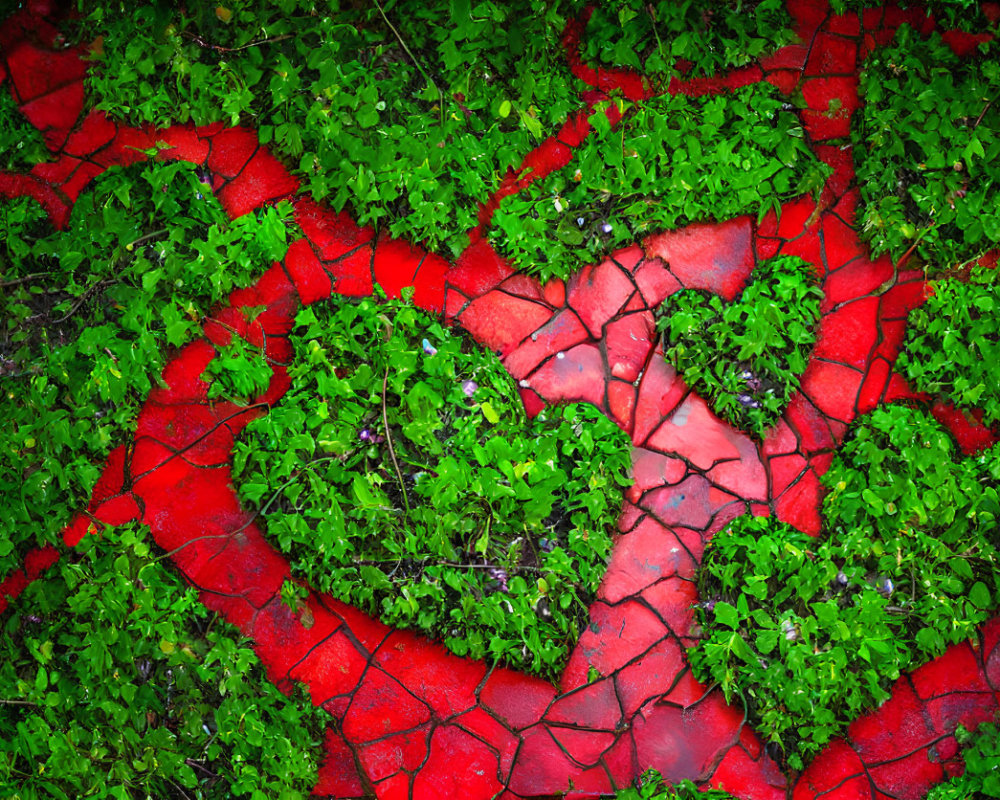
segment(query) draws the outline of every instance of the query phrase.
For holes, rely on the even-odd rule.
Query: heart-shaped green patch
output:
[[[588,621],[587,613],[606,567],[621,503],[621,488],[631,482],[629,437],[591,405],[575,404],[551,408],[528,421],[513,381],[496,355],[404,302],[330,300],[300,311],[290,337],[296,354],[289,370],[292,387],[270,414],[251,423],[235,449],[234,476],[244,504],[265,516],[268,539],[290,559],[294,575],[391,625],[420,630],[439,639],[456,654],[496,661],[553,679],[560,675],[571,647]],[[295,586],[290,586],[285,600],[295,608]]]
[[[715,412],[727,422],[762,439],[780,416],[800,382],[814,344],[823,294],[817,285],[815,272],[807,262],[793,256],[781,256],[758,263],[750,282],[736,301],[726,303],[721,297],[698,290],[684,290],[669,297],[661,307],[658,329],[662,331],[665,359],[679,371],[688,385],[706,399]]]

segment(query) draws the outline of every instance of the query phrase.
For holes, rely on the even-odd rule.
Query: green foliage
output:
[[[142,400],[154,385],[170,347],[180,346],[199,334],[204,315],[235,287],[245,285],[273,258],[283,255],[284,220],[289,209],[272,209],[231,222],[192,166],[179,163],[154,163],[147,166],[108,170],[77,202],[67,231],[53,232],[35,202],[25,199],[0,203],[0,282],[6,284],[0,294],[0,377],[4,383],[0,401],[0,576],[16,567],[24,550],[38,542],[54,540],[72,513],[85,505],[103,459],[129,429]]]
[[[228,20],[209,4],[148,4],[125,15],[105,4],[86,6],[77,38],[88,40],[103,33],[103,47],[90,72],[87,89],[99,109],[132,123],[214,122],[249,125],[300,174],[316,199],[326,200],[337,210],[347,207],[360,224],[372,223],[451,256],[468,244],[464,233],[477,224],[475,208],[492,194],[508,167],[514,166],[580,102],[559,43],[566,17],[581,4],[575,0],[499,2],[388,0],[384,3],[316,4],[307,0],[236,0],[227,4]]]
[[[8,170],[27,171],[35,164],[46,160],[48,155],[42,134],[39,130],[28,123],[18,109],[9,90],[0,91],[0,170]]]
[[[664,356],[682,375],[686,383],[705,398],[715,412],[741,430],[751,431],[761,439],[778,418],[797,389],[812,349],[822,296],[813,269],[800,258],[784,256],[760,262],[737,302],[725,302],[718,296],[695,290],[683,290],[669,297],[661,307],[658,327],[663,332]]]
[[[956,732],[956,738],[963,747],[964,774],[934,787],[927,796],[927,800],[984,800],[988,798],[1000,798],[1000,733],[995,723],[983,723],[973,733],[960,726]]]
[[[978,408],[984,411],[983,420],[988,426],[1000,421],[1000,348],[997,341],[997,319],[1000,314],[1000,284],[995,269],[974,271],[970,284],[949,278],[933,283],[934,293],[926,303],[910,313],[905,341],[896,365],[915,389],[942,397],[962,408]]]
[[[691,781],[686,780],[674,785],[666,785],[658,771],[650,769],[646,771],[637,779],[635,787],[621,790],[615,794],[615,800],[732,800],[732,795],[724,791],[712,789],[702,791]]]
[[[596,131],[577,150],[572,163],[502,201],[494,217],[489,240],[520,269],[547,279],[550,275],[565,278],[608,253],[655,232],[697,221],[726,219],[742,213],[755,213],[760,217],[792,197],[820,189],[829,171],[806,146],[798,117],[783,107],[783,100],[771,84],[762,83],[741,89],[729,96],[695,98],[665,95],[628,109],[625,119],[613,131],[601,108],[590,117]]]
[[[627,436],[590,406],[575,405],[551,409],[527,423],[514,383],[497,359],[409,305],[365,300],[312,306],[299,313],[293,333],[296,355],[291,369],[292,389],[266,417],[252,423],[236,449],[234,475],[245,503],[265,514],[269,539],[291,558],[294,570],[311,585],[382,618],[388,624],[422,630],[439,638],[456,654],[505,662],[552,678],[559,673],[605,568],[631,454]]]
[[[1000,242],[1000,106],[994,104],[1000,88],[1000,43],[984,44],[973,58],[959,59],[936,33],[924,40],[906,25],[900,29],[892,46],[877,50],[868,61],[862,76],[861,95],[866,101],[861,112],[855,115],[853,135],[858,182],[861,192],[860,218],[863,232],[875,255],[888,253],[896,260],[912,248],[931,272],[939,272],[974,259]]]
[[[791,40],[787,10],[782,0],[761,0],[749,3],[738,0],[723,2],[680,2],[665,0],[651,3],[640,0],[624,0],[613,4],[597,4],[588,23],[583,38],[583,61],[641,70],[656,84],[661,84],[674,74],[678,59],[691,65],[681,72],[688,75],[710,75],[725,68],[742,66]]]
[[[741,697],[761,736],[780,745],[790,766],[798,769],[855,718],[887,698],[889,686],[900,674],[942,653],[947,645],[970,638],[996,605],[1000,583],[996,530],[1000,452],[957,461],[950,436],[923,412],[892,405],[876,410],[856,424],[822,482],[831,489],[824,502],[826,532],[817,540],[769,518],[742,517],[711,541],[699,579],[706,637],[689,655],[701,679],[718,681],[729,698]]]
[[[24,800],[88,797],[143,800],[149,797],[305,799],[314,785],[326,716],[300,692],[287,699],[268,679],[247,641],[198,602],[197,594],[151,555],[146,538],[135,528],[123,528],[85,539],[71,561],[64,560],[58,572],[32,585],[18,605],[22,610],[4,616],[0,638],[0,785]]]
[[[898,4],[904,9],[915,6],[921,9],[925,9],[934,17],[939,30],[951,30],[958,29],[980,33],[988,27],[988,20],[983,12],[981,0],[922,0],[918,2],[910,2],[904,0]],[[837,14],[861,12],[865,8],[881,8],[885,6],[884,0],[831,0],[830,5],[832,13]]]

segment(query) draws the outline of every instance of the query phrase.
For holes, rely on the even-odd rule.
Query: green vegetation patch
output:
[[[921,411],[893,405],[873,411],[855,426],[822,482],[831,490],[824,502],[826,529],[821,538],[812,538],[770,518],[741,517],[711,541],[698,581],[706,637],[689,655],[700,679],[719,682],[729,699],[741,699],[761,736],[781,746],[788,765],[797,770],[860,714],[872,709],[889,696],[889,687],[901,674],[942,653],[947,646],[970,638],[997,604],[1000,579],[996,530],[1000,452],[956,461],[955,446],[946,431]]]
[[[973,733],[959,725],[955,735],[959,743],[963,748],[964,773],[932,788],[927,796],[927,800],[982,800],[986,798],[1000,798],[1000,733],[995,723],[983,723]]]
[[[596,131],[576,150],[572,163],[501,202],[489,234],[491,243],[519,269],[546,279],[552,276],[565,278],[614,250],[637,241],[650,234],[697,221],[728,219],[743,213],[756,213],[760,218],[792,197],[820,189],[830,171],[807,148],[800,122],[771,84],[759,83],[726,96],[695,98],[665,95],[627,109],[626,117],[613,131],[604,112],[599,109],[590,117]]]
[[[42,133],[28,122],[19,111],[9,90],[5,87],[0,92],[0,141],[3,145],[0,149],[0,170],[27,171],[35,164],[47,160],[48,154]]]
[[[559,42],[566,20],[582,3],[544,0],[491,2],[405,0],[331,5],[302,0],[232,0],[224,6],[149,4],[125,14],[102,3],[79,21],[78,39],[103,36],[102,49],[91,68],[86,87],[97,108],[131,123],[215,122],[249,125],[296,171],[317,200],[326,200],[337,210],[347,207],[360,224],[372,223],[451,257],[468,243],[464,233],[477,224],[476,207],[493,193],[503,175],[563,122],[568,112],[582,105]]]
[[[311,585],[399,627],[416,628],[442,640],[454,653],[497,661],[555,678],[587,617],[587,610],[605,569],[630,463],[629,438],[590,405],[554,407],[528,423],[514,383],[495,355],[478,348],[410,305],[365,300],[314,305],[299,313],[293,335],[295,350],[291,390],[267,416],[251,424],[236,449],[235,472],[244,503],[265,515],[269,539],[291,558],[294,571]]]
[[[87,538],[53,574],[29,587],[15,610],[3,616],[0,639],[0,788],[5,796],[58,799],[100,797],[128,800],[175,797],[221,800],[231,797],[305,799],[315,784],[327,714],[313,707],[303,691],[286,698],[267,678],[248,641],[199,603],[196,592],[150,553],[146,535],[137,528],[122,528]]]
[[[24,551],[37,543],[55,540],[72,513],[85,506],[104,459],[111,448],[124,442],[143,399],[155,384],[171,347],[178,347],[200,335],[204,316],[236,286],[245,286],[274,259],[284,257],[288,207],[271,208],[230,221],[195,167],[179,163],[152,163],[147,166],[108,170],[76,203],[67,231],[53,231],[39,207],[29,198],[0,202],[0,445],[0,576],[19,566]]]
[[[659,309],[658,327],[663,333],[664,356],[680,373],[688,385],[704,397],[715,412],[734,426],[762,438],[779,417],[798,388],[812,350],[822,294],[811,266],[797,257],[781,256],[758,263],[750,282],[736,301],[730,303],[711,293],[685,289],[670,296]]]
[[[788,27],[789,19],[783,0],[761,0],[749,3],[742,0],[705,3],[662,0],[652,3],[641,0],[625,0],[612,4],[597,4],[588,23],[583,38],[583,58],[585,62],[641,70],[655,83],[663,83],[682,66],[686,75],[711,75],[726,68],[742,66],[789,42],[793,35]]]
[[[887,252],[896,260],[912,249],[932,273],[945,271],[975,259],[1000,243],[1000,106],[996,102],[1000,89],[1000,43],[981,44],[978,53],[962,60],[955,55],[936,32],[924,40],[908,26],[903,26],[891,46],[877,50],[865,64],[860,90],[866,104],[854,118],[853,140],[861,199],[859,223],[876,256]]]
[[[1000,315],[1000,282],[995,269],[973,271],[971,282],[949,279],[933,282],[934,293],[925,304],[910,313],[905,341],[896,365],[915,389],[941,397],[960,407],[983,409],[983,423],[992,425],[1000,421],[1000,343],[998,339],[998,319]]]
[[[732,800],[732,795],[722,790],[700,788],[688,779],[673,785],[666,785],[658,771],[650,769],[643,773],[636,781],[636,786],[618,791],[615,795],[615,800]]]

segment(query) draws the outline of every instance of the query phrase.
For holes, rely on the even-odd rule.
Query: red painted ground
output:
[[[289,197],[306,235],[250,289],[237,291],[214,318],[265,347],[275,367],[271,388],[251,407],[209,402],[200,375],[228,333],[217,321],[206,324],[206,337],[174,354],[142,411],[131,444],[114,451],[88,508],[64,534],[69,545],[104,524],[140,518],[208,605],[255,639],[257,652],[279,686],[300,680],[331,715],[327,758],[316,793],[348,798],[372,791],[380,798],[589,797],[626,785],[644,768],[657,767],[668,780],[697,779],[749,799],[910,800],[956,769],[955,725],[972,726],[996,713],[1000,678],[1000,621],[898,682],[892,698],[819,756],[802,776],[785,776],[767,756],[741,713],[693,680],[683,654],[692,636],[693,576],[708,538],[747,508],[818,532],[819,480],[851,419],[881,403],[913,395],[892,369],[907,312],[925,298],[920,275],[869,259],[851,229],[856,201],[850,149],[826,141],[846,136],[857,99],[857,65],[903,21],[930,29],[918,13],[879,8],[854,17],[830,18],[824,2],[789,1],[801,42],[723,78],[673,82],[671,92],[718,93],[762,79],[807,98],[802,119],[815,152],[835,169],[818,205],[802,198],[756,225],[746,217],[653,236],[562,282],[539,283],[514,273],[478,236],[456,264],[373,233],[297,194],[298,184],[247,129],[178,127],[158,131],[119,127],[94,111],[84,118],[81,51],[51,49],[56,27],[30,11],[19,12],[0,29],[1,71],[23,111],[43,132],[56,160],[25,175],[0,175],[0,193],[34,196],[63,227],[75,198],[107,165],[132,163],[159,140],[172,146],[159,157],[195,162],[212,173],[214,190],[231,216]],[[590,621],[558,686],[451,655],[418,636],[390,629],[333,599],[314,594],[307,601],[315,624],[304,628],[277,596],[289,568],[230,488],[231,446],[241,428],[287,390],[288,331],[297,308],[337,292],[353,296],[369,294],[375,281],[393,295],[414,284],[416,303],[467,329],[478,342],[501,352],[532,414],[553,400],[589,400],[604,410],[633,437],[635,485],[628,494],[616,548]],[[733,298],[758,261],[780,252],[803,256],[821,273],[826,298],[817,347],[799,392],[769,439],[761,444],[720,422],[663,361],[653,332],[653,309],[675,290],[696,286]],[[633,98],[649,93],[640,75],[589,69],[576,59],[580,21],[567,29],[567,49],[575,72],[593,86],[589,102],[616,86]],[[524,160],[539,174],[566,162],[588,130],[580,116]],[[992,444],[993,437],[950,408],[934,408],[968,452]],[[55,552],[37,552],[0,590],[13,596],[52,563]],[[525,172],[510,177],[501,193],[515,192],[532,180]],[[241,307],[267,306],[251,326],[242,321]],[[973,39],[957,33],[952,45],[963,51]],[[487,225],[495,198],[484,203],[480,220]],[[840,100],[841,112],[828,114],[829,100]],[[587,684],[590,666],[602,676]]]

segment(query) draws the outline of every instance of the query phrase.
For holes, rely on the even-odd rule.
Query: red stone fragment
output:
[[[424,256],[414,280],[415,289],[413,297],[414,304],[426,311],[440,313],[444,307],[444,298],[447,277],[451,268],[449,264],[440,257],[429,253]]]
[[[788,0],[788,12],[792,19],[794,31],[800,40],[810,41],[818,28],[825,20],[829,11],[829,3],[825,0]]]
[[[632,435],[634,427],[634,419],[633,415],[636,399],[636,391],[632,384],[612,379],[608,384],[607,391],[608,413],[612,420],[627,433]]]
[[[717,509],[712,484],[704,477],[696,474],[689,477],[676,486],[659,488],[646,494],[640,505],[665,525],[687,525],[699,530],[707,529]]]
[[[645,311],[626,314],[615,319],[606,326],[606,337],[603,344],[609,369],[612,376],[628,382],[636,380],[640,375],[655,343],[656,333],[652,312]]]
[[[853,419],[855,414],[855,404],[863,375],[858,371],[844,365],[813,360],[802,377],[802,390],[822,412],[836,420],[847,423]]]
[[[818,508],[818,501],[824,491],[814,471],[810,470],[803,474],[799,480],[785,491],[775,502],[776,517],[781,521],[786,523],[809,535],[818,535],[823,527]]]
[[[685,665],[684,653],[676,639],[666,638],[638,659],[621,669],[616,675],[615,680],[626,718],[630,718],[646,703],[662,696],[666,690],[670,688]]]
[[[786,796],[785,778],[770,759],[763,762],[753,760],[742,747],[731,747],[711,777],[710,785],[750,800],[785,800]]]
[[[545,360],[554,357],[561,352],[565,355],[565,351],[588,340],[589,334],[577,315],[571,309],[563,309],[554,314],[542,327],[535,331],[504,359],[504,365],[513,377],[518,380],[525,378]]]
[[[813,41],[810,50],[810,54],[805,71],[808,76],[848,75],[855,71],[857,56],[857,44],[853,41],[842,37],[820,32]]]
[[[254,155],[238,175],[220,189],[217,194],[223,207],[231,218],[236,218],[261,207],[268,202],[274,202],[288,197],[299,190],[299,180],[290,175],[281,163],[265,149],[261,148]],[[218,143],[220,137],[216,136],[213,142]]]
[[[754,257],[751,245],[751,221],[749,217],[739,217],[722,223],[691,225],[678,231],[670,231],[652,236],[642,244],[648,258],[660,258],[665,262],[684,288],[704,289],[716,293],[731,302],[742,289],[754,267]]]
[[[666,706],[655,706],[638,714],[633,721],[632,732],[636,747],[639,763],[658,770],[668,784],[685,779],[707,778],[717,758],[727,751],[737,739],[743,722],[743,713],[726,705],[717,690],[689,709]]]
[[[310,693],[312,701],[315,705],[323,705],[333,698],[353,692],[358,685],[368,663],[369,654],[361,649],[347,634],[344,628],[340,629],[317,646],[289,671],[289,678],[305,683]]]
[[[465,711],[476,704],[475,691],[485,674],[485,666],[481,663],[449,655],[443,646],[429,641],[411,632],[398,631],[391,634],[374,655],[374,662],[398,680],[417,698],[425,703],[438,715],[444,717]]]
[[[357,771],[354,755],[341,736],[332,728],[327,728],[324,744],[324,758],[319,770],[316,784],[312,791],[313,795],[327,795],[339,797],[353,797],[362,795],[363,787]]]
[[[697,564],[672,531],[651,517],[645,517],[632,531],[622,534],[618,539],[598,594],[599,598],[610,603],[617,603],[670,576],[679,575],[688,577],[694,574]]]
[[[374,230],[370,227],[362,228],[356,225],[346,212],[335,213],[330,209],[317,203],[307,196],[300,196],[294,199],[295,220],[302,228],[306,236],[317,249],[322,260],[333,261],[342,257],[374,239]]]
[[[863,369],[868,364],[875,349],[878,332],[878,315],[880,299],[876,297],[867,297],[842,306],[835,311],[824,315],[820,324],[813,356]]]
[[[815,758],[802,775],[796,784],[793,796],[793,800],[813,800],[818,797],[829,798],[833,800],[871,800],[871,791],[864,765],[857,753],[844,740],[836,739]]]
[[[436,728],[432,737],[429,756],[414,778],[412,800],[437,800],[448,797],[493,797],[503,788],[498,775],[498,756],[488,745],[453,725],[447,725]]]
[[[82,60],[80,51],[76,49],[64,50],[42,49],[22,39],[18,44],[15,53],[9,53],[10,44],[4,43],[3,49],[7,51],[6,65],[11,83],[12,95],[18,105],[22,106],[38,98],[54,94],[69,85],[80,86],[80,105],[70,105],[64,109],[66,129],[74,123],[82,107],[82,86],[88,65]],[[56,34],[55,29],[45,24],[32,20],[43,41],[47,37],[50,43]]]
[[[209,150],[209,140],[201,135],[203,129],[196,128],[191,124],[185,125],[175,125],[168,128],[155,131],[153,137],[157,145],[167,145],[159,151],[158,156],[161,160],[176,160],[185,161],[202,166],[207,158]]]
[[[545,722],[570,724],[592,729],[614,731],[622,718],[622,711],[619,705],[612,678],[605,678],[571,689],[564,685],[562,689],[564,693],[554,701],[545,718]],[[583,645],[578,645],[574,657],[583,649]]]
[[[496,287],[505,279],[513,274],[513,270],[507,262],[498,255],[485,239],[479,239],[471,244],[461,255],[448,276],[448,284],[474,300]]]
[[[624,270],[610,258],[599,265],[587,266],[571,278],[567,285],[567,304],[575,311],[594,338],[601,338],[604,333],[604,327],[625,305],[636,288]]]
[[[81,80],[64,85],[58,89],[20,106],[20,111],[34,127],[42,131],[47,148],[54,152],[62,148],[83,106],[84,90]]]
[[[994,38],[991,34],[983,33],[977,34],[954,30],[942,32],[942,39],[946,45],[950,47],[954,53],[960,57],[965,57],[969,56],[976,51],[981,43],[989,42]]]
[[[667,454],[676,454],[688,460],[696,467],[707,470],[720,461],[740,458],[739,435],[714,415],[703,399],[691,392],[685,399],[649,438],[646,447]]]
[[[226,179],[235,178],[248,163],[260,147],[256,132],[243,127],[234,127],[221,130],[212,137],[207,165],[211,171]]]
[[[331,281],[329,276],[322,267],[308,240],[301,239],[291,243],[285,258],[285,267],[289,274],[302,301],[306,305],[328,297],[331,292]]]
[[[364,745],[359,748],[359,760],[366,776],[372,781],[380,781],[404,771],[411,773],[418,771],[428,755],[428,728],[424,726],[415,730],[397,734]]]
[[[679,577],[683,571],[678,569],[678,576],[661,581],[642,592],[642,597],[666,624],[673,634],[682,639],[690,637],[695,620],[694,605],[697,600],[697,592],[694,581],[689,577]],[[685,574],[693,577],[696,566],[692,557],[693,568]]]
[[[653,308],[659,306],[670,295],[682,288],[681,283],[664,262],[657,258],[647,258],[637,268],[634,275],[634,279],[648,307]]]
[[[932,415],[942,424],[946,426],[955,438],[963,454],[970,455],[978,453],[994,445],[997,440],[997,435],[989,428],[982,424],[982,412],[969,412],[958,409],[948,404],[937,402],[931,409]]]
[[[353,743],[373,741],[387,735],[411,729],[423,724],[430,719],[430,712],[427,706],[404,689],[401,684],[380,669],[369,667],[360,686],[356,691],[344,718],[342,730],[347,741]]]
[[[383,288],[389,298],[399,298],[403,287],[412,286],[424,253],[408,242],[383,236],[377,241],[373,261],[373,267],[376,283]]]
[[[534,797],[563,794],[567,789],[571,780],[576,786],[584,770],[575,765],[562,750],[545,725],[538,725],[525,732],[522,746],[514,763],[508,785],[509,791],[524,797]]]
[[[542,365],[530,378],[530,387],[548,402],[566,401],[571,402],[583,401],[592,403],[600,408],[604,406],[606,379],[600,351],[595,345],[583,344],[572,348],[559,358],[559,354]]]
[[[118,132],[113,141],[92,156],[92,160],[103,166],[127,166],[145,161],[147,157],[144,152],[154,148],[156,140],[151,129],[137,129],[119,126]]]
[[[479,695],[480,703],[514,730],[525,728],[539,721],[557,693],[552,686],[542,681],[527,679],[522,675],[506,669],[496,669],[491,674]]]
[[[892,697],[876,711],[853,722],[848,731],[848,740],[859,755],[868,763],[886,761],[910,753],[931,743],[935,734],[925,723],[919,699],[904,679],[900,679],[893,687]]]
[[[465,308],[458,321],[477,341],[504,356],[508,354],[532,333],[540,328],[550,318],[551,313],[544,305],[514,297],[498,291],[493,291],[474,300]]]
[[[788,95],[796,89],[801,79],[801,73],[795,70],[788,70],[782,69],[767,73],[765,80],[774,86],[783,94]]]
[[[66,154],[82,158],[89,156],[109,143],[114,139],[117,133],[117,125],[109,119],[104,112],[94,110],[88,114],[80,125],[68,138],[63,150]]]
[[[334,291],[342,295],[357,297],[366,297],[371,295],[373,291],[373,284],[372,259],[373,249],[372,245],[367,245],[329,265],[329,270],[332,277]]]
[[[836,138],[846,138],[850,133],[850,120],[853,113],[860,105],[858,93],[858,77],[828,77],[813,78],[803,83],[803,96],[809,107],[801,112],[809,134],[816,142]]]

